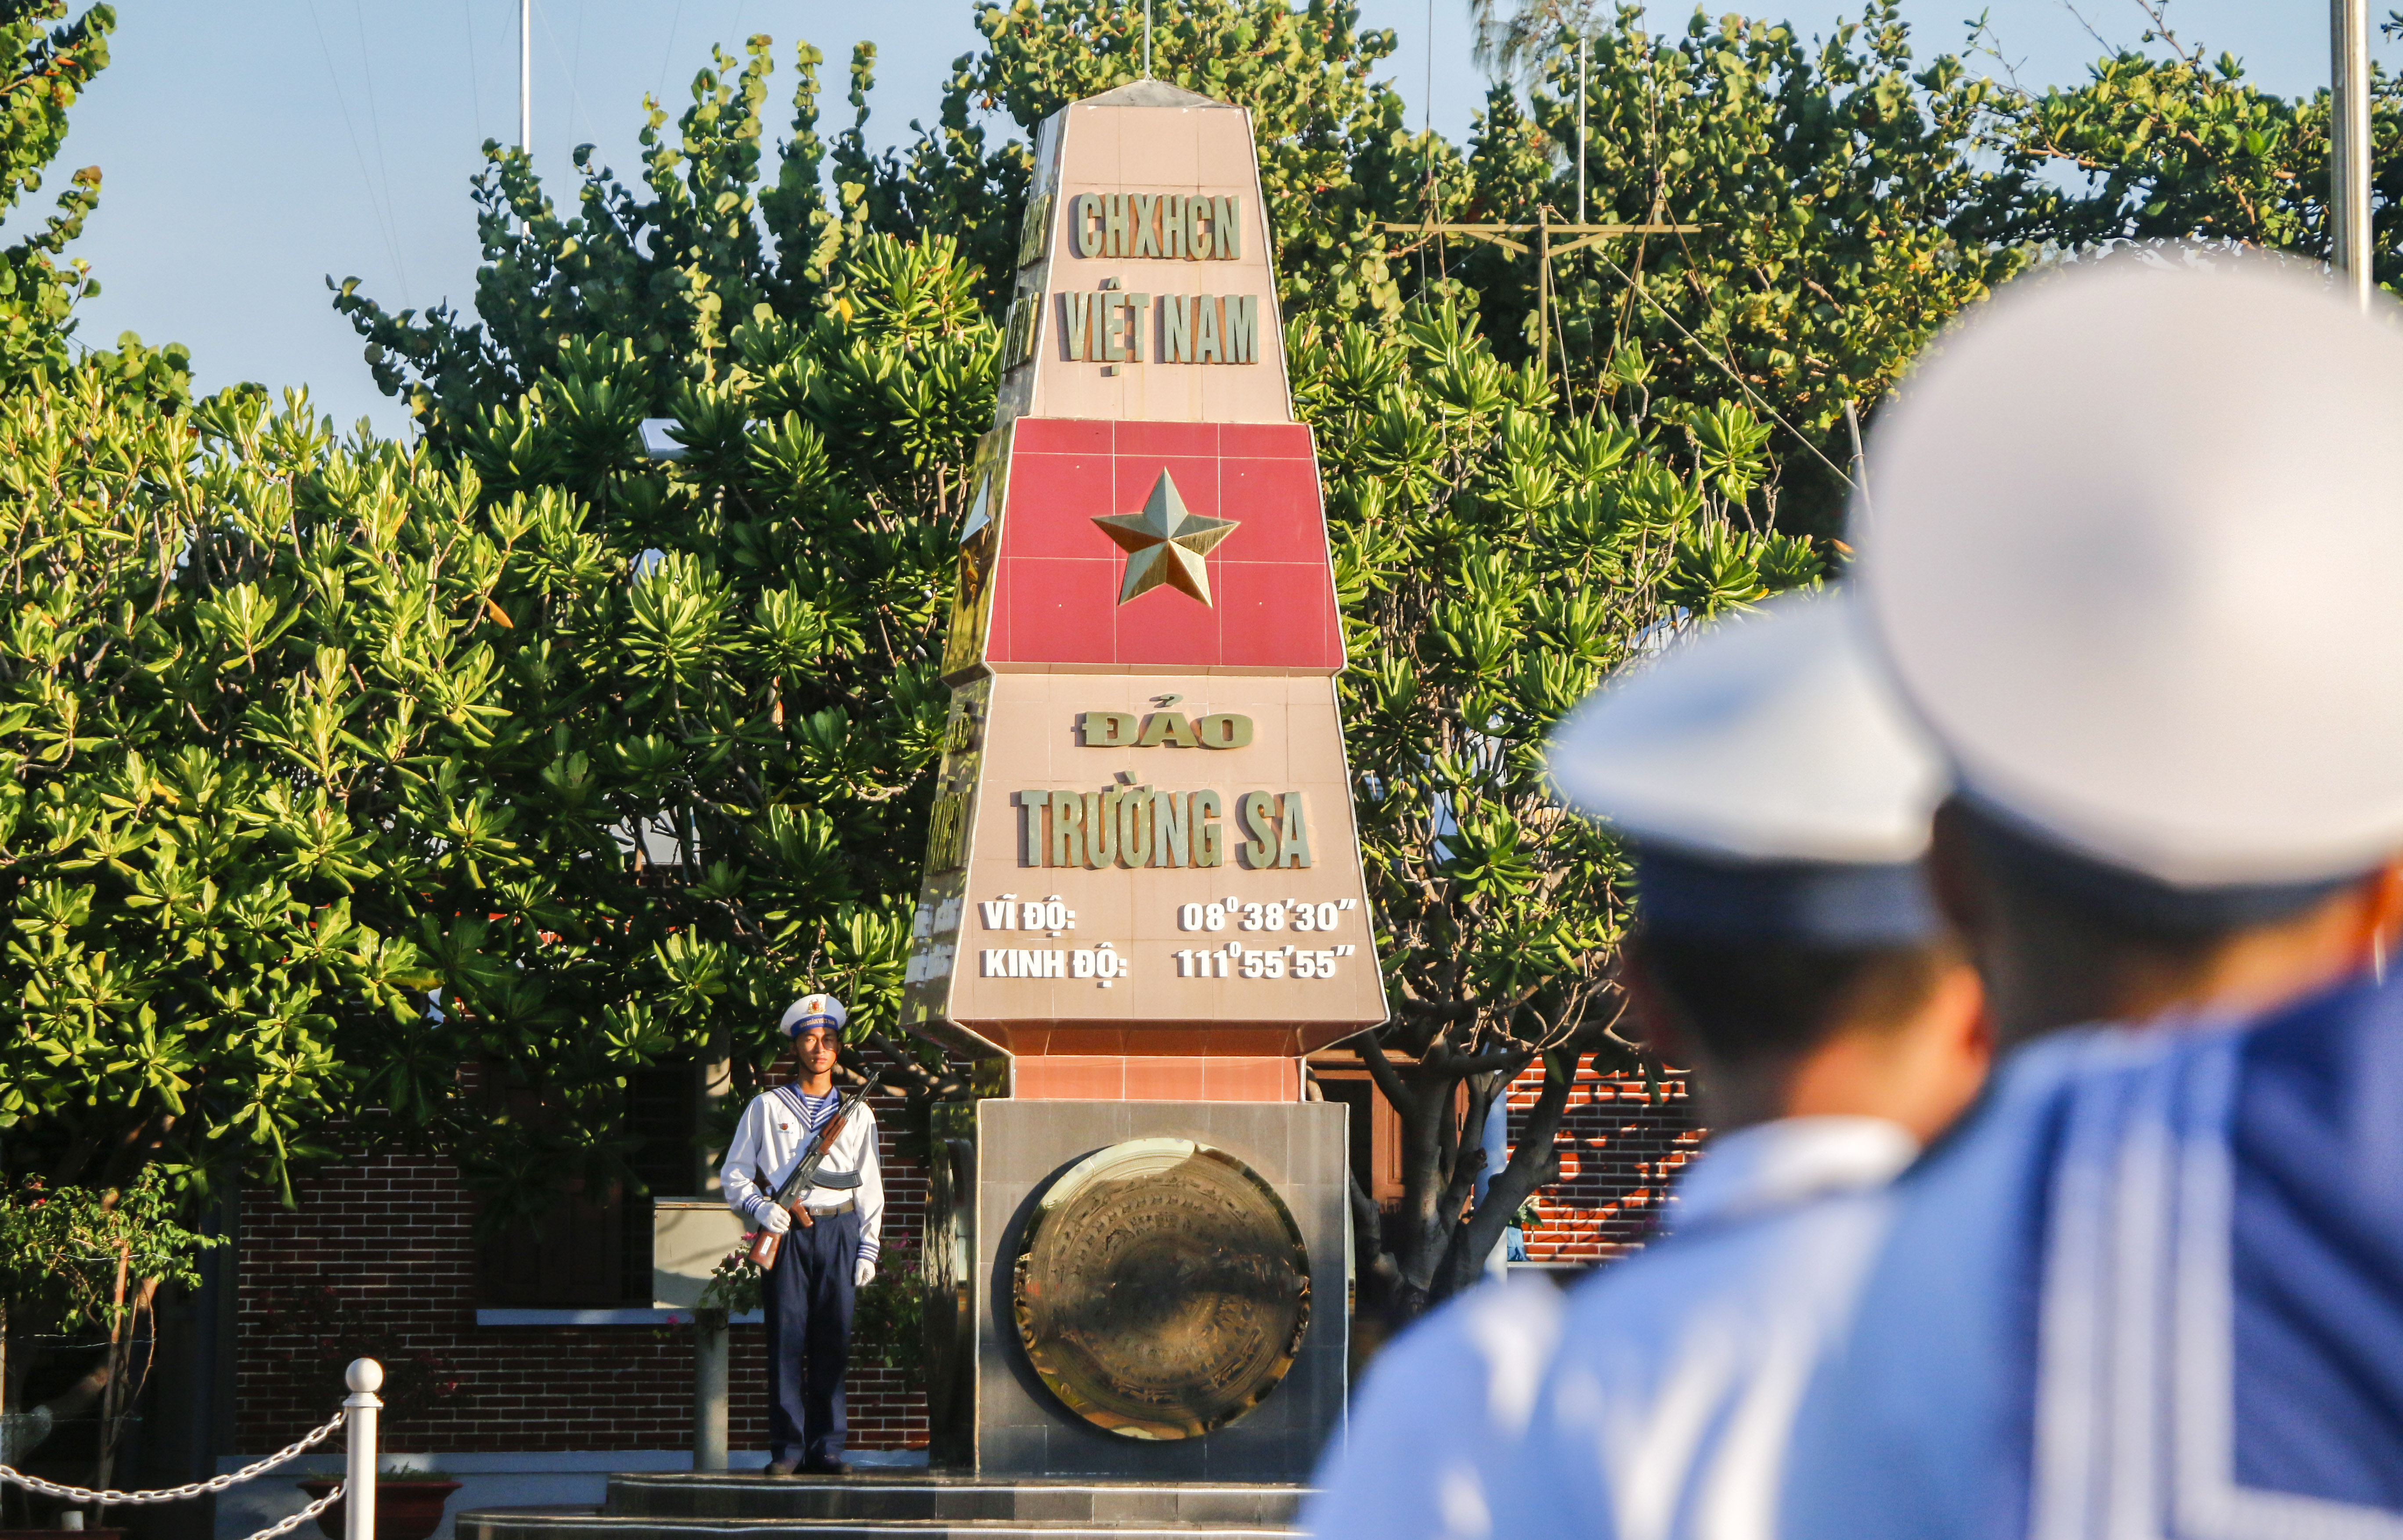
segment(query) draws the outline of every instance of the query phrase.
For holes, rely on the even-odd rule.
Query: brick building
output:
[[[450,1507],[596,1500],[606,1471],[688,1468],[692,1373],[688,1333],[679,1313],[651,1309],[648,1200],[616,1193],[573,1206],[543,1238],[478,1243],[473,1202],[453,1166],[424,1156],[387,1154],[331,1168],[298,1186],[293,1209],[256,1194],[243,1203],[233,1279],[231,1436],[219,1441],[221,1469],[270,1452],[326,1418],[339,1398],[340,1363],[365,1340],[393,1370],[382,1443],[403,1467],[433,1469],[466,1483]],[[1530,1266],[1589,1267],[1641,1243],[1670,1176],[1698,1145],[1682,1084],[1582,1071],[1563,1120],[1563,1180],[1535,1204],[1541,1222],[1525,1233]],[[851,1444],[865,1459],[910,1460],[926,1440],[924,1397],[905,1369],[854,1362],[850,1381]],[[897,1103],[879,1099],[887,1200],[884,1249],[889,1281],[909,1276],[918,1254],[926,1188],[922,1169],[896,1148]],[[729,1442],[737,1466],[763,1462],[766,1423],[760,1326],[734,1325]],[[1397,1198],[1397,1127],[1381,1102],[1325,1078],[1339,1099],[1355,1103],[1354,1158],[1381,1199]],[[268,1481],[243,1488],[220,1508],[217,1534],[237,1537],[300,1505],[298,1491]],[[1541,1086],[1538,1067],[1512,1088],[1512,1139]],[[658,1192],[680,1186],[673,1157],[646,1179]],[[332,1475],[337,1456],[314,1456],[314,1467]],[[644,1121],[643,1086],[636,1086],[635,1123]]]

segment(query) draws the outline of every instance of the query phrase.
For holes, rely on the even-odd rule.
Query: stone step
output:
[[[614,1519],[748,1521],[789,1519],[1065,1522],[1109,1528],[1139,1524],[1240,1526],[1270,1530],[1290,1524],[1304,1490],[1294,1484],[1054,1478],[1007,1479],[947,1472],[869,1469],[842,1477],[664,1474],[618,1475],[609,1482],[604,1513]]]
[[[766,1540],[1295,1540],[1299,1532],[1288,1527],[1133,1519],[891,1518],[683,1519],[659,1516],[613,1516],[590,1508],[533,1509],[499,1508],[463,1512],[454,1519],[457,1540],[738,1540],[738,1536]]]

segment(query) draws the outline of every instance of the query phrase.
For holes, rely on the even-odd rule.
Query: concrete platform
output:
[[[1303,1489],[1288,1484],[1107,1481],[1058,1478],[1003,1479],[917,1471],[873,1471],[840,1477],[767,1478],[756,1475],[631,1475],[612,1478],[604,1508],[498,1508],[462,1512],[455,1520],[458,1540],[698,1540],[780,1534],[798,1540],[845,1540],[908,1535],[925,1540],[1147,1540],[1151,1537],[1287,1540]]]

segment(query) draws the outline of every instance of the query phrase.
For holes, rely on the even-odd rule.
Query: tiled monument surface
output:
[[[1244,110],[1147,79],[1063,108],[1040,125],[993,430],[979,447],[943,671],[953,691],[902,1006],[908,1028],[979,1062],[983,1102],[942,1112],[938,1204],[930,1235],[963,1237],[926,1298],[936,1346],[929,1428],[937,1462],[991,1476],[1299,1481],[1343,1415],[1349,1306],[1346,1107],[1305,1101],[1301,1057],[1385,1020],[1334,680],[1346,662],[1312,430],[1294,420],[1251,123]],[[1046,1385],[1024,1346],[1151,1343],[1123,1321],[1047,1326],[1048,1303],[1083,1287],[1118,1300],[1140,1243],[1110,1217],[1063,1267],[1065,1289],[1025,1284],[1026,1335],[1012,1315],[1019,1249],[1046,1188],[1083,1158],[1135,1141],[1184,1139],[1232,1155],[1290,1211],[1309,1257],[1309,1326],[1281,1380],[1242,1354],[1288,1335],[1202,1328],[1170,1372],[1148,1344],[1098,1377],[1162,1416],[1151,1422]],[[1286,1269],[1291,1232],[1204,1240],[1195,1250]],[[1238,1381],[1273,1386],[1229,1422],[1195,1409]],[[1244,1290],[1184,1274],[1175,1298],[1239,1309]],[[1299,1280],[1275,1270],[1281,1311]],[[1164,1189],[1192,1176],[1152,1172]]]
[[[1135,1061],[1252,1060],[1240,1075],[1183,1074],[1181,1096],[1296,1095],[1299,1075],[1271,1067],[1384,1020],[1333,678],[1346,663],[1312,431],[1293,417],[1250,120],[1244,110],[1146,80],[1063,108],[1042,124],[993,429],[979,447],[943,666],[953,693],[903,1006],[910,1028],[973,1058],[1078,1058],[1072,1075],[1019,1074],[1013,1094],[1041,1096],[1063,1085],[1162,1083]],[[1028,900],[1052,900],[1051,923],[1030,923]]]

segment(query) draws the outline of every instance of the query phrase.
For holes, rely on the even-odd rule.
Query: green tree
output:
[[[521,153],[488,140],[472,195],[481,248],[473,321],[440,304],[424,314],[387,312],[349,279],[335,283],[336,305],[367,341],[367,359],[381,389],[404,399],[440,449],[458,426],[527,394],[545,374],[588,373],[593,350],[611,355],[611,405],[639,417],[662,415],[682,390],[722,382],[735,366],[733,331],[743,325],[806,324],[816,315],[840,246],[846,211],[856,233],[864,184],[876,176],[861,135],[871,48],[863,47],[854,92],[860,122],[837,139],[832,158],[845,209],[829,208],[820,183],[829,156],[817,132],[819,53],[800,46],[792,124],[773,186],[760,186],[763,118],[771,66],[767,37],[754,36],[742,62],[717,51],[691,85],[691,101],[670,133],[666,110],[646,99],[641,185],[628,187],[583,145],[574,154],[582,180],[574,215],[562,214]],[[637,368],[614,363],[621,343]]]
[[[0,58],[7,61],[0,85],[0,214],[16,209],[27,195],[42,188],[44,173],[65,138],[68,111],[88,83],[108,62],[107,38],[116,22],[112,7],[95,4],[72,19],[66,0],[0,0]],[[101,175],[97,166],[76,171],[49,217],[0,250],[0,387],[20,383],[31,374],[67,363],[75,304],[100,291],[82,259],[63,259],[63,251],[98,201]]]
[[[646,568],[644,604],[688,619],[674,633],[561,627],[540,685],[510,699],[554,737],[483,771],[520,817],[550,819],[534,788],[581,753],[588,833],[607,816],[674,824],[687,885],[659,888],[588,863],[576,889],[546,895],[560,915],[610,915],[579,938],[590,963],[513,962],[564,1020],[639,1014],[684,1049],[763,1060],[781,989],[840,978],[867,1034],[881,1033],[903,944],[900,903],[915,885],[936,720],[934,617],[970,444],[993,408],[992,301],[1015,244],[1026,148],[970,132],[971,104],[1005,111],[1021,126],[1137,71],[1132,7],[1031,2],[979,13],[989,47],[955,68],[941,123],[903,154],[868,158],[858,119],[833,151],[834,198],[820,197],[814,54],[807,46],[778,187],[759,187],[768,43],[701,75],[671,150],[655,106],[639,192],[587,161],[579,219],[557,219],[521,160],[496,147],[477,192],[486,251],[475,321],[388,315],[349,284],[337,301],[369,340],[384,388],[410,395],[439,454],[474,470],[482,499],[564,497],[616,563]],[[1452,299],[1406,314],[1375,222],[1427,207],[1429,168],[1462,191],[1474,168],[1401,130],[1399,97],[1368,75],[1392,38],[1360,32],[1349,7],[1208,0],[1156,12],[1155,73],[1255,106],[1304,415],[1320,426],[1354,657],[1375,660],[1350,683],[1372,867],[1398,1017],[1369,1050],[1410,1142],[1407,1226],[1373,1273],[1403,1313],[1459,1284],[1528,1191],[1550,1178],[1549,1141],[1580,1055],[1625,1051],[1605,1028],[1620,870],[1609,840],[1549,800],[1538,762],[1548,726],[1648,632],[1814,575],[1815,551],[1775,529],[1770,428],[1742,399],[1654,391],[1641,337],[1615,358],[1605,413],[1519,348],[1515,366],[1477,335],[1473,293],[1438,276],[1424,286]],[[1452,1095],[1465,1079],[1481,1106],[1540,1054],[1552,1080],[1523,1155],[1464,1226],[1469,1185]],[[674,415],[689,454],[672,468],[641,460],[633,430],[643,415]],[[518,1131],[475,1161],[493,1180],[541,1168]],[[703,207],[724,217],[707,241],[678,223]],[[869,51],[855,54],[853,103],[865,113]],[[577,1125],[608,1129],[597,1093]],[[529,908],[528,929],[564,929]]]
[[[666,1057],[737,1046],[756,1062],[783,1003],[814,981],[846,989],[871,1031],[896,993],[942,697],[932,678],[958,489],[944,472],[990,409],[992,340],[944,250],[876,241],[840,272],[854,316],[813,330],[738,327],[731,380],[682,397],[686,459],[665,466],[640,458],[632,349],[564,349],[567,370],[455,430],[458,463],[364,439],[340,445],[299,398],[281,415],[242,393],[182,412],[127,393],[101,361],[0,405],[0,548],[11,549],[11,620],[0,659],[0,896],[10,908],[0,1103],[11,1166],[114,1186],[154,1161],[196,1181],[235,1172],[274,1186],[336,1148],[329,1132],[428,1141],[461,1156],[507,1217],[622,1153],[615,1113],[627,1074]],[[564,1116],[500,1117],[458,1079],[472,1061]],[[923,371],[945,372],[944,415],[865,429]],[[682,881],[659,884],[632,829],[668,829]]]
[[[105,1333],[107,1347],[101,1368],[73,1390],[32,1413],[34,1441],[48,1434],[52,1419],[98,1399],[103,1408],[97,1484],[105,1489],[125,1427],[125,1411],[138,1397],[150,1366],[136,1362],[136,1346],[161,1286],[196,1286],[198,1254],[225,1242],[189,1230],[176,1221],[176,1199],[164,1173],[153,1168],[124,1189],[106,1193],[73,1186],[54,1188],[31,1176],[0,1190],[0,1414],[25,1414],[25,1390],[40,1337],[90,1328]]]
[[[1358,7],[1342,0],[1313,0],[1299,10],[1280,0],[1160,0],[1152,9],[1152,74],[1163,81],[1251,109],[1282,301],[1289,313],[1315,310],[1341,316],[1397,316],[1405,292],[1378,222],[1419,218],[1427,168],[1454,159],[1440,140],[1406,132],[1404,102],[1391,82],[1372,74],[1396,47],[1394,32],[1360,29]],[[945,132],[962,135],[972,105],[1000,110],[1029,137],[1044,117],[1068,104],[1141,76],[1143,7],[1124,0],[1015,0],[976,7],[985,51],[959,61],[944,101]],[[1007,189],[1013,203],[986,216],[1007,215],[1007,244],[990,248],[999,295],[1015,265],[1016,208],[1024,197],[1026,151],[1015,141],[990,158],[1018,169],[989,183]]]
[[[774,1051],[771,1027],[785,1001],[815,982],[852,998],[855,1035],[876,1035],[892,1023],[945,694],[934,680],[963,483],[975,438],[991,423],[996,357],[975,264],[949,234],[896,239],[926,215],[922,187],[864,146],[872,47],[854,54],[854,125],[828,144],[818,136],[818,53],[805,43],[775,182],[762,181],[771,45],[754,36],[741,63],[717,52],[674,127],[650,104],[641,183],[629,187],[580,149],[579,214],[561,216],[521,157],[493,144],[474,194],[485,251],[473,321],[450,312],[387,313],[352,281],[334,285],[384,389],[409,399],[440,461],[471,470],[483,500],[562,498],[630,605],[553,643],[542,666],[512,676],[512,707],[550,732],[483,767],[499,799],[560,841],[598,839],[603,825],[667,828],[679,856],[662,871],[640,853],[542,894],[538,932],[584,922],[578,962],[510,964],[545,984],[541,1008],[563,1026],[621,1014],[632,1034],[606,1053],[515,1060],[508,1075],[574,1112],[555,1128],[462,1129],[472,1175],[498,1189],[536,1172],[583,1170],[615,1153],[614,1078],[669,1051],[735,1059],[738,1091]],[[685,451],[673,465],[646,460],[636,429],[650,417],[673,418]],[[548,789],[563,776],[579,787],[572,808]],[[593,575],[578,570],[563,589],[587,597]]]
[[[871,233],[828,271],[829,306],[807,327],[770,317],[732,327],[719,380],[685,386],[672,400],[681,459],[646,460],[637,436],[650,368],[630,340],[566,343],[559,371],[452,425],[448,437],[489,517],[521,503],[547,508],[576,534],[577,560],[503,606],[540,656],[513,671],[506,699],[523,728],[482,773],[547,856],[522,869],[502,896],[524,936],[497,993],[464,985],[472,1014],[518,1020],[502,1042],[554,1034],[554,1048],[511,1061],[509,1076],[574,1110],[556,1129],[461,1130],[471,1174],[498,1196],[550,1163],[583,1172],[620,1150],[615,1094],[626,1072],[674,1056],[730,1059],[743,1094],[782,1046],[773,1027],[785,1003],[813,986],[835,990],[852,1005],[854,1040],[893,1029],[947,695],[937,678],[968,451],[991,418],[997,349],[970,291],[975,275],[940,239],[911,245]],[[608,829],[664,830],[669,855],[618,849]],[[619,1024],[578,1056],[569,1043],[599,1020]],[[923,1094],[944,1082],[905,1067],[901,1078]]]
[[[339,440],[298,395],[278,414],[253,390],[188,404],[177,354],[125,346],[35,372],[0,399],[0,576],[11,601],[0,655],[0,897],[11,920],[0,983],[0,1165],[107,1192],[160,1165],[193,1197],[230,1177],[286,1189],[295,1170],[366,1141],[407,1139],[457,1154],[506,1219],[623,1155],[617,1116],[627,1075],[668,1056],[736,1050],[755,1063],[780,1005],[813,982],[844,988],[872,1031],[896,988],[941,697],[931,673],[966,447],[990,419],[993,349],[965,268],[939,240],[907,246],[870,233],[801,265],[826,302],[803,321],[697,303],[742,243],[695,216],[739,181],[763,65],[747,78],[705,78],[677,149],[642,230],[676,230],[687,256],[619,284],[560,284],[593,303],[546,323],[489,272],[485,298],[516,329],[493,337],[433,328],[424,445]],[[688,448],[674,465],[644,459],[635,423],[668,399]],[[666,830],[681,881],[660,884],[638,829]],[[573,262],[573,238],[535,223],[532,244]]]
[[[1535,78],[1522,105],[1507,88],[1493,90],[1458,182],[1444,184],[1444,205],[1511,223],[1572,220],[1577,204],[1577,27],[1588,29],[1586,206],[1588,222],[1696,225],[1692,233],[1622,238],[1553,260],[1550,306],[1539,312],[1537,261],[1484,246],[1445,257],[1507,359],[1549,358],[1578,406],[1683,423],[1740,403],[1772,427],[1769,497],[1794,500],[1785,521],[1824,534],[1837,530],[1852,450],[1847,412],[1865,417],[1946,319],[2017,271],[2028,258],[2005,217],[2029,194],[2028,170],[1983,163],[1979,137],[2000,90],[1948,54],[1916,67],[1896,0],[1872,0],[1860,18],[1809,44],[1791,26],[1737,15],[1691,17],[1680,36],[1645,31],[1640,8],[1625,5],[1607,20],[1531,0],[1497,27]]]
[[[2057,253],[2121,244],[2188,242],[2269,248],[2318,258],[2329,252],[2329,92],[2285,99],[2249,82],[2240,59],[2184,41],[2170,24],[2167,5],[2145,0],[2146,28],[2136,46],[2096,60],[2083,82],[2034,91],[2012,85],[1994,99],[1985,135],[1990,145],[2027,175],[2026,193],[2009,213],[2010,232],[2032,245]],[[2374,64],[2371,84],[2372,246],[2374,278],[2382,284],[2403,283],[2403,83]],[[2403,13],[2391,13],[2385,31],[2403,31]]]
[[[195,1183],[234,1172],[280,1187],[295,1162],[327,1153],[324,1125],[371,1104],[369,1065],[422,1041],[425,924],[476,907],[485,865],[510,847],[505,824],[471,770],[491,734],[499,661],[479,632],[502,550],[444,481],[391,446],[340,450],[304,407],[272,418],[254,395],[230,394],[188,411],[127,389],[110,360],[92,360],[0,402],[0,542],[9,549],[9,624],[0,648],[0,892],[11,923],[0,979],[0,1122],[10,1169],[115,1189],[155,1162]]]
[[[1402,1122],[1404,1198],[1390,1246],[1355,1180],[1355,1229],[1374,1307],[1404,1318],[1473,1280],[1525,1199],[1559,1174],[1553,1142],[1581,1058],[1631,1065],[1638,1047],[1619,1034],[1608,962],[1624,923],[1627,869],[1608,831],[1563,810],[1542,772],[1551,727],[1607,674],[1684,625],[1819,576],[1823,560],[1809,540],[1773,532],[1762,502],[1767,430],[1740,406],[1720,407],[1673,441],[1642,437],[1654,424],[1563,416],[1551,379],[1502,363],[1460,311],[1416,308],[1391,340],[1367,326],[1295,323],[1292,351],[1300,409],[1319,430],[1352,669],[1342,679],[1348,746],[1393,1020],[1354,1042]],[[1493,1098],[1539,1058],[1545,1084],[1505,1170],[1484,1172],[1477,1139]],[[1469,1205],[1479,1174],[1493,1178],[1482,1200]]]

